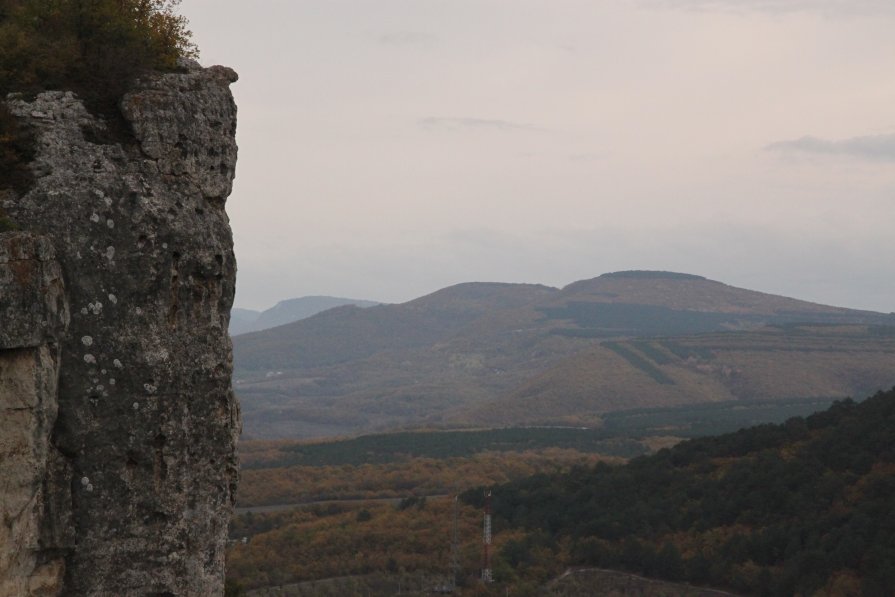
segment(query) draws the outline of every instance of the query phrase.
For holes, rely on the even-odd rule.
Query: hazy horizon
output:
[[[543,283],[555,287],[617,270],[650,269],[692,273],[735,286],[827,304],[887,312],[895,312],[895,260],[888,246],[895,214],[895,77],[891,77],[895,4],[879,0],[647,0],[590,1],[410,0],[302,2],[271,0],[261,8],[232,0],[184,0],[180,11],[189,18],[205,64],[227,63],[241,74],[233,89],[238,105],[240,155],[234,192],[228,203],[239,265],[237,306],[262,310],[284,299],[308,295],[329,295],[399,303],[456,283],[474,281]]]
[[[369,301],[381,304],[401,304],[442,290],[452,285],[436,288],[419,295],[412,296],[402,300],[394,301],[380,301],[362,296],[345,296],[314,294],[284,297],[276,300],[273,303],[256,307],[244,307],[240,305],[234,305],[234,309],[239,309],[247,311],[263,312],[285,302],[296,299],[311,298],[328,298],[363,301]],[[555,285],[534,281],[514,282],[487,280],[467,280],[456,284],[475,283],[496,283],[519,284],[537,284],[552,287],[560,290],[567,286],[580,281],[595,278],[601,275],[615,273],[619,271],[631,271],[629,270],[618,270],[611,272],[604,272],[598,275],[578,280],[571,280],[566,283]],[[838,305],[830,303],[825,303],[829,306],[861,309],[857,307],[850,307],[846,305]],[[759,288],[745,288],[743,289],[771,294]],[[799,300],[808,300],[801,297],[780,295]],[[878,312],[895,314],[895,311],[880,311]],[[713,280],[704,276],[708,280],[725,283],[723,280]],[[673,273],[692,274],[692,272],[671,272]],[[868,309],[874,312],[879,310]]]

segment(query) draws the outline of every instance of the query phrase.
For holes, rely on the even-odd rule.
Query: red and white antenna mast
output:
[[[492,527],[491,490],[485,492],[483,543],[483,564],[481,578],[483,583],[489,583],[493,582],[491,562]]]

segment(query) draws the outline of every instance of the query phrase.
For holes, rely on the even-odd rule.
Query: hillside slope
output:
[[[349,305],[364,308],[378,305],[379,303],[371,301],[325,296],[307,296],[281,301],[269,309],[262,311],[243,309],[232,309],[229,329],[231,336],[267,329],[305,319],[331,308]]]
[[[540,294],[554,290],[539,286],[504,284],[476,284],[454,286],[406,303],[395,305],[381,305],[364,309],[351,306],[338,307],[291,324],[242,336],[234,340],[234,358],[240,371],[265,371],[277,368],[298,369],[341,363],[367,357],[382,351],[415,348],[429,346],[454,334],[487,312],[532,302]]]
[[[654,577],[723,586],[754,595],[890,595],[895,582],[895,511],[890,507],[895,493],[895,389],[857,404],[848,400],[809,417],[792,419],[781,425],[765,425],[722,436],[692,440],[621,467],[601,466],[559,475],[539,476],[494,488],[495,534],[528,528],[530,537],[504,549],[503,559],[523,574],[526,566],[536,565],[537,549],[556,549],[557,541],[567,541],[571,564],[625,569]],[[482,491],[471,491],[464,496],[469,504],[481,505]]]
[[[688,403],[739,400],[774,400],[791,398],[864,396],[895,383],[895,328],[866,326],[794,324],[783,326],[771,326],[754,331],[717,333],[688,336],[604,342],[563,360],[499,397],[468,412],[468,420],[486,423],[521,423],[532,420],[549,421],[553,418],[575,414],[583,418],[592,413],[646,407],[679,405]]]
[[[895,324],[895,316],[831,307],[736,288],[695,276],[662,272],[622,272],[568,285],[563,290],[538,285],[473,283],[454,286],[404,304],[358,309],[344,306],[286,326],[237,337],[234,346],[238,390],[243,402],[246,433],[252,437],[302,437],[421,425],[460,425],[580,422],[611,410],[746,398],[842,397],[862,394],[895,383],[895,335],[886,324]],[[794,325],[806,321],[817,325]]]

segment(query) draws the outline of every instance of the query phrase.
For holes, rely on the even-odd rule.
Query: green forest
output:
[[[539,475],[493,488],[496,534],[527,530],[526,537],[503,546],[500,558],[514,571],[510,574],[523,576],[535,553],[567,551],[570,565],[620,569],[659,578],[729,589],[751,595],[843,595],[890,596],[895,576],[895,388],[858,403],[851,400],[837,401],[830,409],[804,418],[798,416],[778,425],[763,425],[716,437],[693,439],[619,466],[602,464],[553,475]],[[462,496],[468,505],[481,506],[483,491],[473,489]]]
[[[628,458],[651,452],[650,438],[661,437],[689,438],[722,433],[761,423],[781,422],[793,416],[806,415],[829,406],[831,401],[825,398],[803,400],[745,401],[699,404],[676,407],[641,409],[605,413],[595,428],[558,427],[527,427],[450,431],[423,431],[365,435],[350,439],[313,442],[245,442],[243,448],[247,456],[242,465],[244,470],[294,466],[326,466],[379,464],[405,461],[410,458],[464,458],[487,452],[518,452],[551,448],[571,449],[581,452]],[[254,458],[254,454],[263,451],[270,453],[264,458]]]

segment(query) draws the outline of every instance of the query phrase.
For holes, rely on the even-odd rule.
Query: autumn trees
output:
[[[895,515],[890,505],[895,495],[895,390],[877,395],[860,404],[842,400],[827,411],[779,425],[764,425],[721,436],[690,441],[648,457],[637,458],[624,467],[599,466],[557,475],[540,475],[494,489],[495,527],[548,534],[554,542],[570,541],[571,564],[628,570],[649,576],[729,587],[744,593],[766,595],[850,594],[844,587],[858,586],[863,595],[889,595],[895,583]],[[482,492],[474,490],[465,495],[468,503],[476,505]],[[527,553],[516,546],[510,558],[523,562]]]
[[[11,92],[31,93],[44,90],[73,90],[98,111],[110,110],[135,76],[148,70],[168,70],[176,68],[178,58],[198,55],[185,19],[175,11],[179,0],[0,0],[0,98]]]

